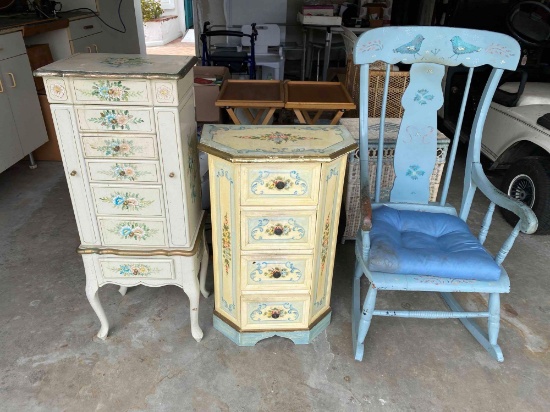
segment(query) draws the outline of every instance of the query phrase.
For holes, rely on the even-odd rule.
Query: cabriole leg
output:
[[[203,296],[206,298],[209,296],[210,292],[206,290],[205,285],[208,266],[209,260],[209,250],[207,242],[204,236],[204,249],[201,264],[199,277],[200,279],[200,290]]]
[[[190,303],[190,314],[191,332],[194,339],[199,343],[203,337],[203,332],[200,327],[198,322],[199,300],[200,295],[199,288],[199,282],[196,276],[193,276],[193,281],[188,283],[190,285],[184,285],[184,291],[187,295],[189,299]]]
[[[105,314],[99,299],[98,295],[98,291],[99,287],[95,278],[90,277],[92,276],[87,276],[86,281],[86,294],[90,304],[95,312],[100,321],[101,326],[99,331],[97,337],[103,340],[106,339],[108,333],[109,327],[108,321]]]

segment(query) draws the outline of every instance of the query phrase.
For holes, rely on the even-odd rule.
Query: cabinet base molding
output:
[[[289,339],[295,344],[309,344],[323,331],[327,328],[330,323],[332,310],[328,309],[325,314],[319,317],[316,321],[309,329],[297,330],[293,331],[289,330],[241,331],[232,323],[228,321],[216,312],[213,314],[213,327],[239,346],[255,346],[259,341],[276,336]]]

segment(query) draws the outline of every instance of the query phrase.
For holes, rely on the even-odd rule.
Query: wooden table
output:
[[[235,124],[240,125],[241,123],[233,109],[241,108],[252,125],[260,124],[260,119],[262,125],[267,125],[272,117],[277,108],[283,108],[285,104],[284,99],[284,90],[282,81],[274,80],[226,80],[223,84],[218,98],[216,102],[216,106],[225,108]],[[251,109],[258,109],[255,115],[251,112]]]
[[[300,123],[312,125],[316,123],[324,111],[337,111],[329,124],[333,125],[337,124],[345,111],[357,108],[356,107],[351,97],[342,83],[337,82],[293,81],[289,81],[285,83],[285,94],[286,96],[285,109],[293,109]],[[308,111],[316,111],[312,119]]]

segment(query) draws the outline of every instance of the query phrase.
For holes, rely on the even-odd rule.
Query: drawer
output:
[[[95,104],[104,102],[140,105],[150,104],[149,82],[145,80],[128,80],[106,79],[81,79],[75,78],[72,82],[74,93],[74,99],[75,103]]]
[[[89,106],[83,107],[75,106],[77,115],[79,130],[83,132],[108,132],[131,133],[151,133],[155,132],[154,122],[152,109],[125,107],[97,107]]]
[[[90,18],[82,19],[70,21],[69,26],[70,36],[70,40],[74,40],[83,37],[98,33],[100,33],[102,30],[99,20],[94,17]]]
[[[164,204],[161,186],[140,187],[92,185],[91,190],[96,212],[99,215],[119,215],[160,217],[164,216]]]
[[[306,292],[309,288],[311,280],[313,258],[312,255],[293,255],[285,253],[280,255],[245,255],[241,257],[241,278],[243,290],[279,290],[283,289],[302,290]]]
[[[102,242],[106,246],[121,246],[144,247],[156,247],[167,246],[166,235],[166,224],[165,220],[157,219],[149,219],[145,220],[141,219],[103,218],[99,217],[98,220]]]
[[[279,210],[276,212],[263,212],[243,210],[241,216],[241,236],[242,248],[246,250],[260,250],[281,251],[289,249],[313,249],[315,237],[315,224],[316,210],[308,210],[296,211],[296,209],[290,210]]]
[[[265,295],[243,296],[241,303],[241,308],[242,330],[257,330],[261,331],[265,330],[306,329],[308,326],[309,304],[309,295],[299,295],[288,297],[277,295]]]
[[[158,159],[157,146],[154,138],[149,136],[147,137],[122,137],[114,135],[115,136],[83,136],[82,139],[85,158],[109,158],[132,159],[138,158],[141,159]]]
[[[281,206],[290,205],[316,205],[318,201],[320,165],[315,164],[307,165],[285,164],[270,164],[262,166],[242,166],[243,183],[241,186],[241,197],[243,205]]]
[[[26,50],[22,35],[23,34],[19,31],[13,33],[0,35],[0,60],[8,59],[9,58],[23,54],[26,54]]]
[[[176,278],[175,273],[175,265],[173,259],[168,258],[158,259],[144,259],[132,257],[120,258],[111,258],[99,257],[99,262],[101,277],[106,280],[119,280],[123,279],[132,280],[139,279],[144,280],[148,279],[167,280],[172,280]]]
[[[113,182],[136,183],[160,183],[160,171],[158,162],[120,162],[98,161],[86,161],[87,165],[89,176],[91,182]]]

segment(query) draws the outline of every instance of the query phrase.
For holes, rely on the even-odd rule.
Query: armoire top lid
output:
[[[199,60],[193,56],[153,55],[125,54],[91,53],[83,53],[71,56],[42,67],[35,71],[34,75],[40,77],[52,76],[63,77],[94,77],[148,79],[167,79],[176,80],[184,77]]]
[[[342,126],[302,125],[264,126],[220,125],[206,124],[203,128],[198,149],[231,162],[240,163],[285,162],[328,162],[356,149],[357,144],[346,128]]]

